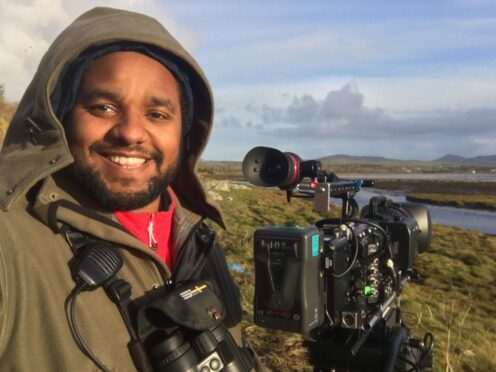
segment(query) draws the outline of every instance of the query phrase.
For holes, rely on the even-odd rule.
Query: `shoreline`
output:
[[[418,195],[412,194],[414,195],[407,194],[405,197],[406,200],[410,202],[417,202],[432,205],[450,207],[465,209],[483,210],[491,212],[496,212],[496,205],[482,201],[471,201],[470,199],[458,198],[455,200],[448,200],[436,199],[436,195]],[[449,194],[438,194],[444,198],[449,196]],[[455,195],[454,197],[459,197],[459,195]]]
[[[374,188],[390,191],[398,192],[405,195],[406,201],[426,203],[425,204],[466,209],[471,209],[488,211],[492,212],[496,212],[496,182],[485,182],[469,183],[461,181],[401,180],[389,180],[381,179],[375,182]]]
[[[431,205],[468,209],[480,210],[492,212],[496,212],[496,182],[473,182],[445,180],[405,179],[390,179],[380,178],[374,180],[374,184],[373,189],[381,190],[404,196],[407,201],[418,202]],[[224,177],[220,178],[207,178],[205,181],[209,184],[235,183],[239,182],[244,183],[248,182],[242,178],[237,178]]]
[[[379,179],[375,181],[374,188],[376,188],[391,191],[399,191],[405,194],[447,194],[470,195],[489,195],[496,196],[496,182],[476,182],[428,180],[405,180],[383,179]]]

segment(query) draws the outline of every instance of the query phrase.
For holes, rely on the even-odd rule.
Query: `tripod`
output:
[[[411,372],[424,370],[432,367],[433,355],[432,356],[433,334],[427,333],[422,341],[411,336],[411,330],[401,322],[401,314],[399,309],[392,309],[388,317],[384,319],[368,331],[360,333],[342,328],[319,332],[315,338],[305,340],[304,345],[309,351],[310,359],[315,372],[346,371],[383,371],[387,372],[398,371]]]

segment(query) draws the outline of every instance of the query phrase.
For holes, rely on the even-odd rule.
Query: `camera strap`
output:
[[[211,282],[203,280],[190,281],[174,288],[163,287],[146,293],[141,297],[131,300],[132,287],[130,283],[117,277],[115,273],[111,278],[101,284],[109,298],[116,304],[130,336],[127,346],[135,367],[140,372],[153,372],[157,362],[157,356],[149,351],[150,341],[158,334],[167,334],[178,331],[196,335],[194,339],[188,341],[200,358],[201,364],[209,363],[217,357],[224,363],[235,366],[240,371],[253,371],[254,361],[253,354],[246,344],[243,348],[238,347],[224,324],[227,309],[215,292]],[[65,239],[76,257],[84,255],[89,247],[103,241],[64,224],[58,226],[58,231]]]
[[[128,282],[115,276],[102,285],[107,295],[117,306],[127,329],[131,339],[127,346],[134,364],[139,372],[153,372],[153,371],[144,347],[142,343],[137,336],[132,324],[129,308],[130,310],[132,287]],[[90,235],[74,229],[66,224],[58,226],[58,231],[66,240],[75,256],[90,244],[100,240],[95,238]]]
[[[105,284],[104,287],[107,294],[110,298],[117,306],[126,326],[131,338],[130,342],[128,344],[128,348],[135,366],[140,372],[152,372],[153,370],[151,366],[145,349],[143,344],[137,336],[132,324],[129,311],[131,302],[131,285],[125,280],[114,278],[114,279]]]

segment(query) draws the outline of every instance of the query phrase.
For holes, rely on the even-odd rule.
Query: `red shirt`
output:
[[[174,197],[170,191],[172,201],[167,211],[160,211],[153,213],[137,213],[130,211],[116,211],[115,215],[118,220],[126,229],[143,243],[155,251],[163,260],[171,270],[173,265],[172,258],[172,247],[171,234],[173,217],[176,205]]]

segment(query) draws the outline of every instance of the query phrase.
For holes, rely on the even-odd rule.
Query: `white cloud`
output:
[[[404,117],[420,115],[424,112],[430,112],[438,110],[468,110],[475,107],[496,107],[496,66],[489,71],[489,66],[469,69],[464,69],[465,73],[458,71],[447,71],[421,77],[409,77],[397,76],[372,78],[374,77],[330,76],[323,78],[296,80],[279,83],[245,83],[227,86],[213,84],[218,106],[223,108],[232,107],[234,111],[239,111],[248,103],[261,105],[269,103],[273,106],[287,105],[288,97],[308,95],[315,97],[323,97],[330,91],[335,90],[351,81],[356,81],[364,97],[364,105],[370,108],[379,107],[387,111],[393,116]]]
[[[453,72],[453,74],[439,74],[439,76],[379,78],[366,78],[360,79],[360,86],[366,97],[366,104],[371,107],[378,106],[400,114],[419,113],[423,111],[444,110],[467,110],[474,107],[496,107],[496,72],[476,75],[475,70],[473,74],[466,74]]]
[[[495,153],[491,146],[496,139],[496,106],[459,109],[434,110],[417,112],[412,110],[408,115],[391,115],[389,111],[380,107],[370,107],[365,104],[366,100],[355,82],[351,82],[339,88],[329,91],[321,97],[308,94],[286,97],[286,104],[272,106],[267,103],[253,103],[242,109],[231,110],[224,108],[217,121],[224,124],[231,123],[230,128],[236,127],[236,132],[230,140],[224,137],[229,142],[239,143],[234,138],[251,138],[260,142],[251,143],[268,145],[267,142],[282,144],[290,151],[306,153],[312,158],[338,152],[361,155],[377,155],[401,158],[424,159],[433,159],[449,152],[468,156]],[[426,92],[426,100],[436,95],[436,91]]]
[[[82,13],[96,6],[105,6],[138,11],[155,17],[164,24],[172,34],[190,50],[198,47],[199,39],[193,32],[181,26],[167,13],[161,8],[158,0],[111,0],[76,2],[69,0],[32,0],[16,1],[0,0],[0,44],[2,51],[0,55],[0,83],[4,84],[7,97],[11,100],[19,100],[34,74],[39,62],[53,40],[60,32]]]
[[[0,57],[0,82],[5,84],[7,97],[18,100],[35,71],[38,62],[48,46],[52,30],[65,21],[67,16],[63,10],[62,1],[41,0],[18,2],[9,2],[2,0],[0,4],[0,43],[2,50]]]

